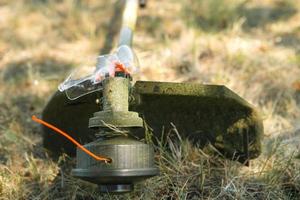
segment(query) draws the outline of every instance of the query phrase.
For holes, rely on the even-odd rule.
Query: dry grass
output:
[[[173,138],[157,147],[161,175],[149,180],[138,187],[134,193],[123,196],[111,196],[98,194],[96,186],[71,177],[69,173],[75,161],[63,154],[58,161],[51,160],[41,145],[41,135],[37,125],[31,122],[30,115],[41,113],[47,99],[71,69],[84,62],[85,58],[97,55],[104,42],[110,16],[114,4],[96,0],[59,0],[51,1],[43,0],[17,1],[1,0],[0,5],[0,199],[158,199],[256,199],[300,199],[300,163],[299,159],[300,133],[300,8],[296,1],[288,0],[245,1],[241,0],[200,0],[176,1],[166,0],[162,2],[150,1],[147,9],[141,11],[134,42],[141,64],[140,78],[144,80],[179,81],[188,81],[202,83],[224,84],[259,108],[264,116],[265,136],[263,154],[251,163],[249,168],[221,158],[209,156],[207,152],[216,150],[210,148],[202,151],[190,145],[188,141],[175,142]],[[166,147],[172,151],[165,151]]]

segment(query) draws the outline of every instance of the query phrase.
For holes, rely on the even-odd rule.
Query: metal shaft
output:
[[[120,33],[118,46],[125,45],[132,46],[133,33],[135,28],[137,17],[137,12],[139,3],[138,0],[126,0],[125,8],[124,8],[122,20],[122,27]]]
[[[129,84],[129,80],[125,78],[108,78],[103,81],[103,110],[105,111],[109,111],[113,112],[118,111],[128,111],[129,101],[128,102]]]
[[[120,77],[112,77],[106,78],[103,82],[103,110],[98,112],[94,113],[94,117],[90,118],[89,123],[89,127],[92,128],[107,127],[107,123],[116,127],[124,127],[128,128],[133,127],[143,127],[143,120],[139,117],[137,112],[128,111],[129,107],[129,88],[130,80],[126,78]]]

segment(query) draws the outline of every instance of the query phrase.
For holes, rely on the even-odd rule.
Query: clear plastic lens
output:
[[[126,72],[128,72],[132,75],[138,72],[139,66],[138,60],[135,54],[129,46],[123,45],[118,48],[114,53],[97,57],[94,62],[95,62],[94,66],[85,66],[77,68],[68,76],[64,82],[59,85],[58,89],[62,92],[66,92],[67,97],[72,100],[76,99],[90,93],[101,90],[102,86],[101,81],[107,77],[114,77],[116,70],[116,65],[120,64],[126,68]]]
[[[93,92],[102,90],[102,88],[100,83],[96,84],[92,84],[92,82],[90,81],[86,81],[84,82],[83,82],[78,85],[71,87],[66,90],[65,91],[66,95],[70,100],[74,100],[85,95],[89,94]]]
[[[116,54],[120,62],[123,63],[130,73],[133,74],[137,73],[139,70],[139,63],[137,57],[134,52],[131,48],[125,45],[122,45],[117,49]]]
[[[80,85],[81,83],[89,80],[92,79],[93,74],[95,70],[95,68],[90,66],[82,66],[73,71],[67,78],[64,82],[59,85],[58,88],[61,92],[66,90],[77,85]]]
[[[98,90],[99,85],[98,85],[91,80],[94,80],[94,76],[95,67],[84,66],[78,68],[72,72],[64,82],[60,84],[58,88],[61,92],[65,91],[67,96],[70,100],[73,100],[92,92]]]

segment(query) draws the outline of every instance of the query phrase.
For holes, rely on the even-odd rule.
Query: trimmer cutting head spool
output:
[[[154,151],[151,145],[132,139],[121,136],[106,140],[98,140],[85,145],[85,148],[97,154],[102,154],[107,157],[111,158],[111,162],[107,163],[98,161],[94,159],[81,150],[77,148],[77,164],[76,168],[72,170],[72,174],[77,177],[93,183],[98,184],[101,192],[118,193],[129,192],[134,189],[134,183],[141,181],[153,176],[158,175],[159,171],[154,162]]]

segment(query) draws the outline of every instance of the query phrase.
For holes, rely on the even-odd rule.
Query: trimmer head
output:
[[[79,178],[98,184],[101,192],[111,192],[116,193],[132,191],[135,182],[141,181],[158,174],[159,170],[154,163],[154,151],[152,146],[132,138],[128,135],[132,135],[133,130],[139,130],[143,129],[143,121],[136,112],[128,110],[129,106],[129,99],[130,79],[123,74],[123,77],[108,77],[102,81],[103,91],[102,104],[103,108],[99,111],[94,113],[93,117],[89,118],[89,127],[95,130],[99,136],[97,140],[87,144],[84,147],[95,154],[103,156],[110,159],[110,162],[99,162],[87,154],[79,148],[77,150],[77,164],[76,168],[72,170],[72,174]]]
[[[248,165],[250,159],[258,157],[261,151],[261,138],[263,131],[262,122],[256,110],[247,102],[224,86],[187,83],[176,83],[139,81],[132,87],[130,83],[130,76],[123,72],[115,71],[113,77],[105,76],[98,86],[102,89],[86,93],[75,99],[70,99],[65,93],[57,92],[52,98],[44,110],[43,115],[44,120],[59,127],[67,132],[72,133],[75,139],[85,143],[84,147],[95,154],[103,155],[111,161],[111,163],[95,160],[79,148],[77,152],[77,166],[72,172],[73,176],[95,183],[99,185],[100,191],[118,193],[132,191],[134,183],[156,175],[160,173],[154,164],[154,152],[152,146],[139,141],[145,137],[145,130],[152,130],[152,135],[163,140],[163,131],[171,128],[171,124],[175,125],[182,138],[188,138],[201,149],[210,143],[228,158],[236,160]],[[62,138],[58,138],[48,129],[44,129],[45,134],[44,141],[45,146],[52,150],[59,150],[64,149],[67,153],[75,154],[75,147]],[[84,88],[90,79],[71,87]],[[128,136],[133,136],[134,140]]]

